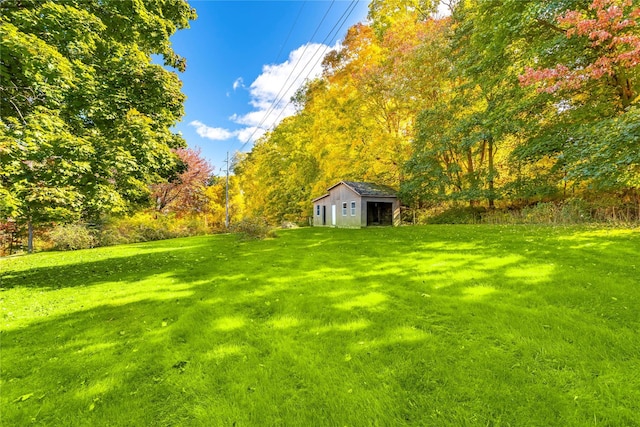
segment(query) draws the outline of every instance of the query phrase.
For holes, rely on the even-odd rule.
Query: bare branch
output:
[[[560,27],[548,21],[538,18],[537,17],[536,21],[543,26],[547,28],[551,29],[556,32],[563,33],[561,34],[566,34],[567,30],[563,29]]]

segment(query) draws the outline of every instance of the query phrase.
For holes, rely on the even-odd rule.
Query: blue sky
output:
[[[287,104],[291,96],[304,80],[319,73],[321,58],[342,40],[350,26],[366,20],[368,1],[203,1],[192,0],[188,2],[197,10],[198,19],[192,22],[190,29],[180,31],[171,38],[175,52],[187,58],[187,71],[179,74],[187,100],[185,104],[185,117],[177,127],[191,148],[199,147],[214,167],[216,174],[222,174],[225,167],[224,160],[227,152],[248,151],[254,141],[277,122],[293,112],[292,106]]]

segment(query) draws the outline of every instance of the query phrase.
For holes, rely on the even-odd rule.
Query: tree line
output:
[[[370,181],[398,188],[403,204],[415,210],[457,206],[521,209],[538,203],[580,198],[614,206],[632,206],[637,219],[640,202],[640,8],[631,0],[558,0],[543,2],[512,0],[462,0],[449,2],[451,16],[436,18],[436,0],[371,0],[368,21],[349,28],[341,47],[324,57],[322,77],[308,82],[292,99],[298,110],[258,141],[249,153],[237,153],[231,184],[231,212],[234,222],[244,217],[264,217],[273,223],[306,221],[311,214],[311,201],[339,180]],[[169,38],[197,16],[186,0],[70,0],[63,2],[35,0],[0,1],[0,222],[11,219],[31,231],[34,225],[77,222],[94,223],[146,209],[156,218],[160,215],[191,216],[219,228],[223,222],[224,182],[212,175],[212,168],[171,129],[183,116],[184,97],[177,72],[186,68],[186,61],[172,50]],[[166,67],[153,63],[151,55],[159,55]]]
[[[184,97],[178,75],[151,61],[151,55],[159,55],[165,65],[179,71],[184,70],[187,61],[172,50],[169,38],[177,30],[187,28],[196,14],[185,0],[133,1],[105,0],[70,0],[62,2],[35,0],[7,0],[0,3],[0,219],[13,219],[29,227],[30,243],[34,225],[53,222],[93,221],[104,215],[122,215],[148,204],[152,183],[174,179],[185,168],[175,151],[186,145],[182,137],[171,130],[183,115]]]
[[[457,205],[516,209],[542,202],[578,198],[632,206],[636,213],[640,204],[640,8],[630,0],[557,0],[553,2],[464,0],[451,3],[451,16],[434,18],[437,2],[421,0],[375,0],[370,3],[368,23],[350,27],[341,47],[325,56],[323,75],[302,88],[292,100],[299,110],[258,141],[251,152],[238,158],[235,169],[244,194],[246,214],[268,217],[272,222],[305,221],[311,214],[311,200],[340,179],[371,181],[398,188],[404,205],[417,209]]]

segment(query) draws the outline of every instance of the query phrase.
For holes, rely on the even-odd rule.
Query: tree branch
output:
[[[24,125],[27,125],[26,121],[23,116],[16,104],[14,103],[12,99],[8,98],[9,101],[13,106],[16,111],[20,117]]]
[[[567,30],[563,29],[560,27],[552,23],[542,19],[538,18],[537,17],[536,21],[543,26],[547,28],[551,29],[556,32],[563,33],[561,34],[566,34]]]

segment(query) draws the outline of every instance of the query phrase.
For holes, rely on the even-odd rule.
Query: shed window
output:
[[[316,216],[320,216],[320,205],[318,205],[320,204],[316,205]]]
[[[355,201],[351,201],[351,216],[355,216],[356,214],[356,203]]]
[[[343,202],[342,205],[342,214],[343,216],[347,216],[347,202]]]

